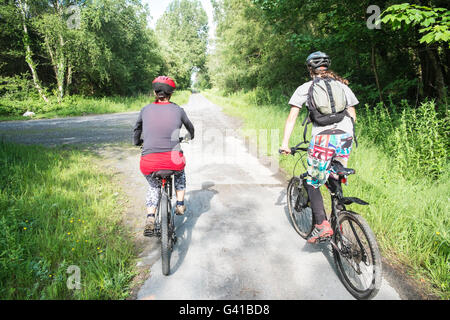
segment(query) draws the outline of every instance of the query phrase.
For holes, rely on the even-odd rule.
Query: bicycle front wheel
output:
[[[287,192],[287,201],[289,214],[294,228],[301,237],[305,239],[309,236],[312,231],[314,226],[313,221],[313,216],[312,211],[309,205],[309,200],[307,191],[304,185],[302,180],[298,177],[293,177],[290,181],[288,185]]]
[[[162,271],[164,275],[170,275],[170,266],[171,246],[170,242],[171,238],[170,229],[170,215],[169,210],[168,199],[167,195],[163,193],[161,197],[160,203],[161,203],[160,207],[161,221],[161,249],[162,267]]]
[[[333,240],[338,249],[333,246],[333,254],[340,278],[347,290],[357,299],[372,299],[378,292],[381,285],[382,274],[381,257],[375,237],[372,231],[364,218],[355,213],[348,211],[344,211],[339,213],[338,223],[334,231]]]

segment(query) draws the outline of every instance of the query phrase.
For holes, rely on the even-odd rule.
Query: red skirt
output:
[[[167,170],[180,171],[184,169],[186,164],[186,160],[182,152],[176,151],[170,151],[172,152],[156,153],[152,153],[141,157],[140,162],[140,169],[143,174],[147,175],[153,172],[161,170]]]

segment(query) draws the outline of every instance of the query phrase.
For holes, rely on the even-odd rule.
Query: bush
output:
[[[29,79],[27,74],[23,74],[19,75],[15,75],[14,77],[8,77],[0,76],[0,97],[11,100],[20,100],[20,101],[29,99],[31,97],[38,97],[38,94],[36,93],[31,80]]]
[[[379,103],[373,110],[366,105],[364,115],[358,118],[358,131],[376,144],[381,146],[393,161],[393,165],[406,177],[413,179],[419,176],[435,179],[444,173],[448,165],[448,156],[447,152],[449,145],[448,139],[449,127],[448,111],[439,115],[434,101],[423,102],[417,109],[411,106],[404,100],[399,108],[393,104],[388,108]]]
[[[4,97],[0,98],[0,115],[13,117],[20,116],[28,110],[36,113],[36,118],[49,118],[54,117],[77,116],[88,114],[100,114],[135,111],[138,111],[147,104],[155,100],[149,95],[141,95],[126,97],[119,96],[105,97],[86,97],[78,95],[69,96],[65,96],[60,104],[55,96],[49,96],[49,103],[45,102],[36,95],[21,99],[14,99],[14,96]],[[174,92],[171,100],[180,105],[183,105],[187,103],[191,94],[189,90],[178,90]]]

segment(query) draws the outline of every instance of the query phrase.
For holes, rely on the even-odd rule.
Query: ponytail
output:
[[[159,102],[165,100],[165,99],[169,99],[170,101],[171,94],[169,94],[163,91],[157,91],[159,92],[155,92],[155,102]]]
[[[315,69],[310,68],[310,74],[311,78],[313,78],[317,76],[319,76],[323,78],[330,78],[338,81],[346,85],[350,84],[348,80],[341,77],[335,73],[331,70],[319,70],[319,68]]]

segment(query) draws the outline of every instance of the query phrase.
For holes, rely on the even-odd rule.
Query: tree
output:
[[[208,18],[199,0],[173,0],[169,5],[165,13],[158,20],[156,26],[156,33],[159,41],[163,49],[163,54],[168,70],[168,74],[174,77],[177,83],[180,88],[186,88],[190,86],[192,73],[195,71],[202,73],[205,68],[208,39]]]
[[[60,102],[68,92],[82,94],[97,95],[114,94],[127,95],[150,91],[152,79],[164,69],[164,63],[154,31],[148,28],[147,23],[148,10],[137,0],[97,0],[93,1],[79,0],[1,0],[0,13],[0,43],[2,47],[0,51],[0,76],[10,77],[22,73],[28,69],[35,87],[43,99],[48,101],[45,92],[46,87],[53,91]]]
[[[33,52],[31,48],[31,44],[27,26],[30,14],[29,6],[26,0],[17,0],[16,3],[19,13],[22,17],[23,35],[23,41],[25,52],[25,59],[30,69],[32,76],[34,85],[39,94],[44,101],[48,103],[48,99],[45,94],[40,82],[38,74],[37,75],[36,65],[33,59]]]
[[[257,87],[268,88],[273,91],[279,89],[282,94],[287,94],[300,80],[304,75],[304,67],[300,70],[292,67],[292,63],[296,58],[297,53],[289,42],[285,34],[276,34],[271,24],[260,9],[254,6],[250,0],[226,0],[222,1],[214,1],[214,15],[217,26],[217,38],[214,50],[211,54],[208,64],[212,83],[217,87],[229,92],[241,90],[250,90]]]
[[[387,8],[383,13],[382,22],[391,26],[393,30],[399,31],[413,28],[419,43],[416,47],[420,50],[419,54],[421,61],[421,76],[424,88],[428,95],[436,97],[441,101],[445,100],[447,96],[446,88],[449,84],[448,79],[446,84],[445,77],[444,64],[441,60],[439,52],[440,50],[449,57],[450,39],[450,10],[443,8],[433,8],[406,3],[398,5],[393,5]]]
[[[152,79],[164,69],[164,63],[158,43],[153,31],[147,27],[147,21],[148,11],[136,0],[99,0],[81,9],[81,24],[77,34],[76,46],[78,56],[76,60],[74,80],[82,90],[91,93],[130,95],[134,93],[150,91]]]

